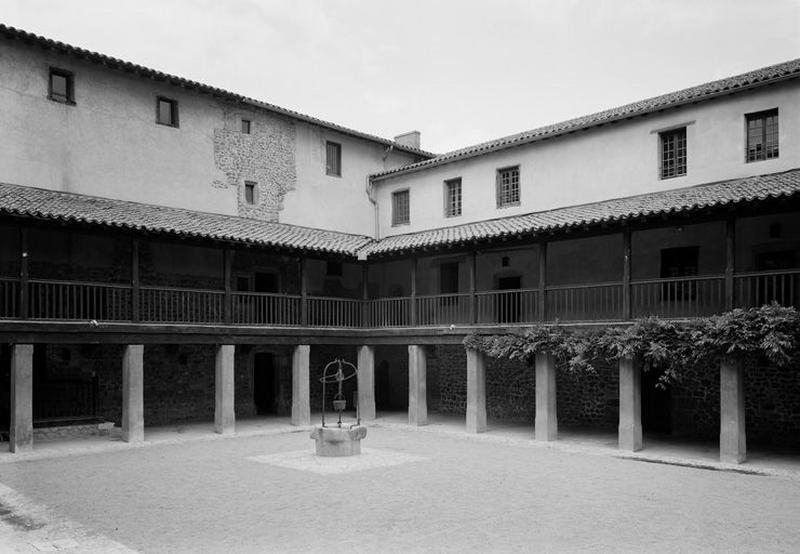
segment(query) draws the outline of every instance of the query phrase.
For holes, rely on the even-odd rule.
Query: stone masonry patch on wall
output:
[[[228,181],[227,185],[238,190],[237,197],[238,215],[266,221],[276,221],[283,206],[283,200],[287,192],[295,187],[296,179],[295,161],[296,135],[294,124],[290,120],[254,113],[248,115],[252,119],[251,134],[244,134],[238,129],[214,129],[214,148],[215,164],[226,176]],[[244,190],[245,181],[255,182],[255,204],[249,204],[245,201]],[[221,183],[213,183],[212,187],[219,188]]]

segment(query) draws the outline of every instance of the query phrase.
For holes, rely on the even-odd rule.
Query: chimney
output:
[[[418,149],[420,149],[420,131],[411,131],[406,133],[401,134],[394,137],[394,141],[402,145]]]

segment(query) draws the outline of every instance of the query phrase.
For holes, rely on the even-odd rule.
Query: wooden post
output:
[[[544,352],[537,352],[535,356],[535,417],[534,436],[537,441],[552,441],[557,440],[558,429],[557,418],[556,367],[555,359],[552,354]]]
[[[643,446],[641,416],[641,370],[634,359],[628,358],[623,358],[618,361],[619,377],[619,412],[618,435],[618,446],[620,450],[634,452],[641,450]]]
[[[409,372],[409,396],[408,417],[409,425],[416,426],[428,425],[427,396],[427,354],[424,346],[420,345],[408,345]]]
[[[359,348],[357,356],[358,370],[357,376],[358,386],[358,410],[362,421],[367,421],[374,420],[376,416],[375,401],[374,370],[375,346],[364,345]]]
[[[627,227],[623,232],[623,278],[622,293],[623,297],[622,316],[623,320],[630,320],[632,316],[631,295],[631,230]]]
[[[20,304],[19,317],[22,319],[27,319],[29,315],[29,263],[28,240],[28,229],[25,227],[20,227],[19,233],[20,235],[20,250],[19,299]]]
[[[738,464],[746,461],[746,438],[744,380],[743,362],[739,359],[725,359],[720,364],[720,461],[724,463]]]
[[[292,360],[292,393],[291,424],[297,426],[306,426],[310,425],[310,345],[297,345],[294,349]]]
[[[135,443],[144,441],[144,427],[143,418],[144,414],[143,395],[143,345],[126,345],[123,357],[123,372],[122,387],[123,391],[122,424],[122,439],[125,442]]]
[[[225,248],[223,251],[223,273],[225,297],[224,298],[224,323],[228,324],[232,324],[232,269],[233,253],[230,248]]]
[[[539,319],[542,321],[546,321],[547,317],[546,300],[547,264],[547,243],[543,241],[539,243],[539,276],[538,291]]]
[[[735,217],[729,216],[726,220],[726,255],[725,278],[725,305],[724,307],[726,311],[733,309],[735,304],[734,289],[735,253]]]
[[[473,251],[470,256],[469,271],[470,302],[470,321],[473,325],[477,323],[477,308],[476,285],[476,274],[477,252]]]
[[[29,451],[33,448],[33,418],[32,414],[33,392],[33,345],[14,344],[12,348],[10,374],[10,415],[9,438],[9,450],[13,453]]]
[[[369,272],[369,267],[367,263],[363,261],[362,270],[362,319],[361,326],[366,328],[369,324],[369,302],[368,304],[369,296],[368,282]]]
[[[304,326],[308,325],[308,312],[307,289],[307,267],[306,258],[302,257],[300,260],[300,281],[301,291],[300,312],[301,310],[300,319],[300,324]]]
[[[140,322],[140,286],[139,263],[139,239],[133,237],[132,242],[131,275],[131,317],[133,322]]]
[[[416,257],[411,259],[411,269],[410,273],[411,277],[411,290],[410,323],[411,327],[417,325],[417,304],[416,300],[417,292],[417,266],[418,262]]]
[[[479,351],[468,348],[466,352],[467,364],[467,395],[466,418],[466,432],[471,433],[482,433],[487,431],[486,391],[486,355]]]
[[[216,350],[215,365],[215,407],[214,424],[215,432],[219,434],[229,434],[235,432],[235,379],[234,375],[235,345],[218,345]]]

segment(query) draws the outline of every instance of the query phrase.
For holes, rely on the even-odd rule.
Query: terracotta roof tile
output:
[[[650,113],[667,108],[700,101],[741,90],[762,86],[790,78],[800,77],[800,58],[746,72],[745,73],[658,96],[569,120],[549,125],[456,150],[416,163],[378,173],[372,176],[373,180],[379,180],[388,176],[407,173],[481,155],[487,153],[557,136],[584,129]]]
[[[439,247],[512,236],[548,232],[654,216],[704,209],[745,202],[800,195],[800,168],[786,172],[731,180],[702,185],[615,199],[497,219],[483,221],[456,226],[387,237],[368,245],[362,250],[361,255],[373,256],[401,252],[409,252],[429,247]]]
[[[252,219],[102,198],[9,184],[0,184],[0,213],[43,219],[95,224],[134,230],[183,236],[231,241],[263,246],[271,246],[350,256],[355,256],[359,249],[372,241],[370,237],[279,223],[266,222]]]

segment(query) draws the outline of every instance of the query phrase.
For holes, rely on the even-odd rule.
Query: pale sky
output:
[[[441,0],[0,0],[0,23],[218,87],[387,138],[415,128],[422,133],[422,148],[443,152],[799,57],[800,53],[800,0]]]

